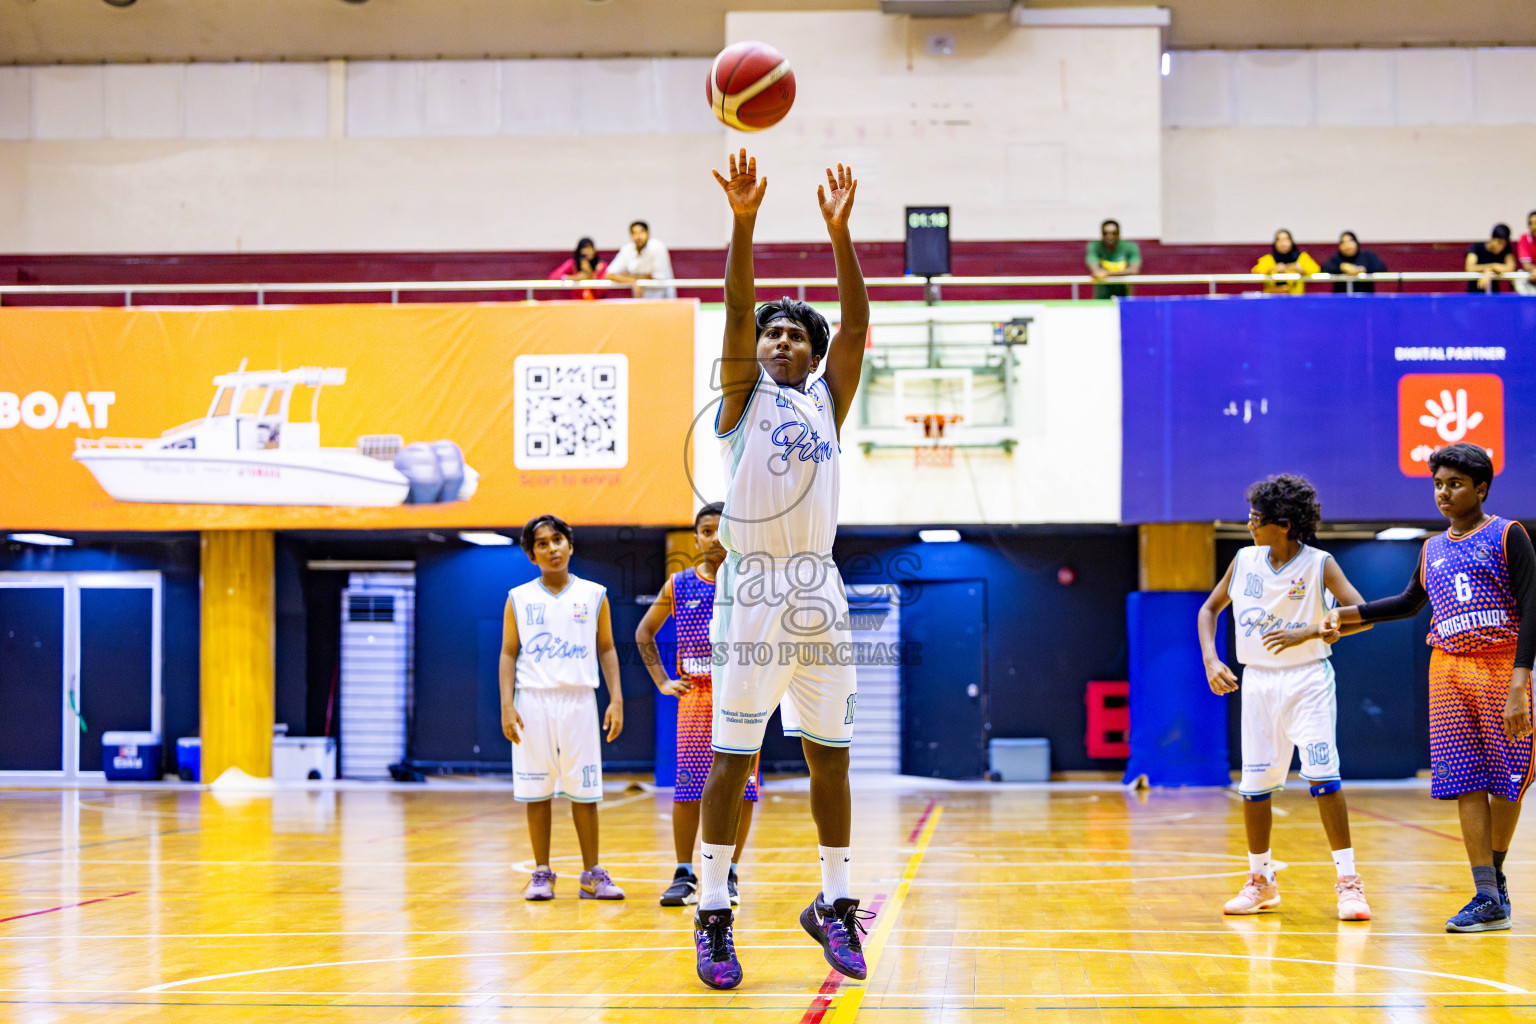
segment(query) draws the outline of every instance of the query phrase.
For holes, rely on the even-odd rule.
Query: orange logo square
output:
[[[1399,381],[1399,466],[1405,476],[1429,477],[1428,458],[1433,451],[1448,444],[1464,441],[1482,446],[1489,452],[1495,474],[1502,472],[1504,431],[1502,378],[1494,374],[1406,374]]]

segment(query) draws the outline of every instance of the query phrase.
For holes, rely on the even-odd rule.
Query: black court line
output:
[[[160,832],[144,834],[44,850],[27,852],[0,856],[1,861],[93,848],[121,843],[137,841],[157,836],[199,831],[200,826],[167,830]]]

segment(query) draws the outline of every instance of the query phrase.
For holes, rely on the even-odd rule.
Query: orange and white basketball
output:
[[[764,43],[750,41],[734,44],[721,51],[714,60],[707,84],[707,93],[714,115],[726,125],[741,131],[757,131],[773,126],[788,113],[795,99],[795,78],[788,61],[774,48]]]

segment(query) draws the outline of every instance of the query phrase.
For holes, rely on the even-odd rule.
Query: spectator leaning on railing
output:
[[[1251,273],[1269,276],[1292,273],[1306,276],[1320,272],[1320,267],[1308,253],[1297,248],[1290,232],[1281,228],[1275,234],[1271,250],[1262,256],[1252,269]],[[1305,290],[1305,278],[1292,281],[1267,281],[1264,286],[1265,293],[1301,295]]]
[[[1488,241],[1475,243],[1469,247],[1465,260],[1465,270],[1482,274],[1479,279],[1467,283],[1468,292],[1492,295],[1502,290],[1497,274],[1513,272],[1515,268],[1515,252],[1510,243],[1511,231],[1507,224],[1500,223],[1493,226]]]
[[[1340,237],[1337,251],[1322,264],[1321,273],[1354,277],[1364,274],[1373,274],[1385,272],[1387,268],[1383,260],[1374,252],[1361,249],[1357,236],[1351,231],[1343,231]],[[1375,283],[1368,281],[1352,282],[1352,291],[1357,292],[1375,292]],[[1340,293],[1351,290],[1351,284],[1344,281],[1334,281],[1333,292]]]
[[[571,257],[567,259],[548,275],[549,280],[578,281],[588,281],[602,278],[608,264],[599,257],[592,239],[585,237],[580,239]],[[592,289],[583,289],[581,295],[583,299],[595,299]]]
[[[1516,254],[1520,270],[1526,273],[1527,277],[1515,279],[1514,285],[1517,291],[1525,295],[1536,295],[1536,210],[1528,213],[1527,232],[1517,241]]]
[[[1129,285],[1122,283],[1107,283],[1110,277],[1140,274],[1142,260],[1139,246],[1135,242],[1121,239],[1119,221],[1107,219],[1101,223],[1101,238],[1088,244],[1085,263],[1094,281],[1094,299],[1102,299],[1129,295]]]
[[[633,285],[634,297],[653,298],[675,298],[677,289],[669,283],[674,278],[669,252],[664,243],[651,238],[648,223],[638,220],[630,224],[631,242],[620,249],[607,268],[606,279]],[[652,281],[657,284],[641,284]]]

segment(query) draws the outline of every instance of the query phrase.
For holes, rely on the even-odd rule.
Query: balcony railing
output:
[[[630,293],[633,286],[609,281],[563,281],[513,279],[453,281],[378,281],[97,284],[0,284],[0,305],[12,297],[119,297],[123,306],[155,305],[154,296],[247,296],[262,306],[278,296],[282,305],[300,301],[299,297],[333,294],[376,295],[394,305],[413,293],[484,295],[489,293],[520,294],[527,300],[570,298],[585,291]],[[1171,286],[1197,294],[1218,295],[1222,286],[1240,286],[1303,280],[1310,284],[1343,283],[1348,291],[1363,283],[1397,287],[1440,283],[1464,285],[1483,276],[1472,272],[1391,272],[1353,276],[1318,274],[1148,274],[1112,277],[1108,284]],[[1074,300],[1099,282],[1085,275],[897,277],[870,277],[865,282],[876,298],[892,289],[917,290],[926,301],[939,302],[947,291],[960,291],[948,297],[964,300],[967,290],[1017,289],[1026,293],[1033,289],[1069,289]],[[757,289],[780,295],[791,291],[803,300],[809,290],[836,290],[837,279],[832,277],[758,278]],[[723,293],[723,280],[699,278],[649,282],[649,287],[671,286],[683,292]],[[1525,272],[1494,275],[1509,283],[1530,280]]]

